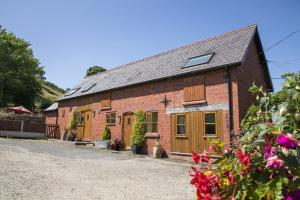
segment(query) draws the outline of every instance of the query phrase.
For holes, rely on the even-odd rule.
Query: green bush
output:
[[[76,110],[75,109],[72,113],[68,126],[68,129],[73,130],[77,128],[78,120],[78,111]]]
[[[111,138],[111,133],[109,128],[106,124],[102,132],[102,140],[110,140]]]
[[[135,113],[135,121],[132,128],[131,143],[131,145],[140,145],[144,143],[145,141],[146,126],[145,123],[145,115],[143,111],[138,111],[136,112]]]

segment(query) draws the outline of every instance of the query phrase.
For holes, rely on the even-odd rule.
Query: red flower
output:
[[[242,177],[243,176],[246,176],[251,169],[251,166],[247,165],[249,166],[244,166],[244,167],[241,172]]]
[[[202,153],[204,154],[200,154],[200,158],[201,162],[204,162],[209,163],[210,162],[210,158],[208,153],[206,152]]]
[[[192,159],[194,160],[195,164],[198,164],[200,160],[200,158],[199,154],[198,154],[193,151],[192,154]]]
[[[218,185],[219,180],[218,176],[214,174],[210,173],[204,173],[197,169],[193,167],[192,168],[194,172],[195,173],[190,175],[193,177],[190,183],[195,186],[197,192],[197,196],[198,200],[206,200],[219,199],[217,195],[213,195],[213,191],[217,191],[219,187],[219,183]]]
[[[206,152],[205,152],[202,154],[197,154],[196,152],[192,152],[192,159],[194,160],[195,164],[198,164],[200,161],[203,162],[209,163],[210,159],[209,154]]]
[[[241,163],[245,165],[249,164],[251,162],[250,155],[246,153],[244,155],[241,149],[238,149],[236,153],[237,153],[238,158]]]

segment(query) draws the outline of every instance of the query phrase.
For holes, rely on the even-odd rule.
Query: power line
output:
[[[280,40],[271,46],[267,48],[266,48],[264,52],[266,52],[280,44],[282,42],[286,40],[295,34],[299,32],[300,31],[295,31],[291,33]]]
[[[280,65],[275,62],[272,62],[274,66],[278,66],[277,67],[289,72],[290,70],[287,68]],[[270,64],[270,61],[266,61],[269,62]]]
[[[287,62],[275,60],[268,60],[268,62],[274,63],[278,63],[292,65],[300,65],[300,63],[292,62]]]

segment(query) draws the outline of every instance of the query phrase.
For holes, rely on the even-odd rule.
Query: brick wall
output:
[[[48,124],[56,124],[57,120],[57,111],[49,111],[45,113],[46,117],[45,123]]]
[[[90,104],[91,111],[95,111],[95,115],[92,119],[92,140],[99,139],[105,122],[105,113],[109,111],[117,111],[116,126],[110,126],[113,139],[122,136],[122,119],[120,120],[118,116],[122,116],[123,113],[130,112],[134,112],[139,110],[148,111],[159,111],[158,120],[158,132],[160,135],[160,141],[164,149],[169,153],[171,150],[171,128],[170,115],[165,112],[165,105],[159,102],[164,98],[165,94],[170,101],[167,107],[168,109],[173,108],[183,107],[183,99],[184,78],[173,78],[175,79],[170,79],[153,82],[112,91],[112,97],[111,110],[105,111],[100,111],[100,101],[104,94],[96,94],[84,97],[59,102],[59,109],[58,107],[59,116],[58,120],[61,132],[63,131],[69,120],[71,114],[70,107],[76,107]],[[206,98],[208,105],[213,104],[228,103],[228,93],[226,73],[224,69],[208,72],[205,74]],[[224,123],[223,128],[225,136],[225,143],[229,145],[229,132],[228,128],[229,122],[228,109],[224,111]],[[147,144],[149,153],[152,154],[153,140],[148,139]],[[64,109],[65,115],[66,116],[62,117]]]
[[[252,85],[254,83],[259,86],[261,86],[261,85],[265,88],[267,88],[264,71],[263,72],[263,67],[264,67],[260,62],[258,54],[259,54],[257,46],[257,44],[253,41],[248,48],[248,53],[245,58],[244,65],[237,69],[238,85],[239,110],[239,115],[240,121],[244,118],[250,105],[256,102],[256,96],[251,94],[248,90]]]

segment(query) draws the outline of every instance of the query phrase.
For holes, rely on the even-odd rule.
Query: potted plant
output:
[[[115,138],[111,145],[111,149],[117,151],[119,151],[123,149],[124,147],[125,146],[123,141],[119,138]]]
[[[110,148],[111,140],[110,141],[111,137],[111,133],[109,127],[106,125],[105,125],[103,130],[102,131],[102,136],[101,140],[97,140],[95,144],[95,147],[104,149],[108,149]]]
[[[133,154],[141,154],[142,152],[142,148],[145,141],[146,126],[145,123],[145,115],[143,111],[138,111],[136,112],[135,113],[135,121],[132,128],[131,143],[131,149]]]
[[[74,141],[76,137],[78,120],[78,114],[77,110],[74,110],[72,113],[68,126],[68,130],[69,129],[67,136],[66,134],[66,140],[69,141]]]

